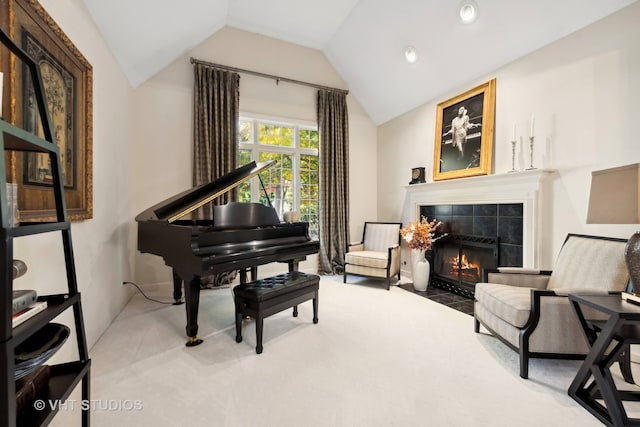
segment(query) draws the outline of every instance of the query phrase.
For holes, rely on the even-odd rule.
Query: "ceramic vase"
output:
[[[411,252],[411,262],[413,285],[415,290],[422,292],[426,291],[429,283],[430,265],[428,261],[425,257],[425,250],[413,249]]]
[[[294,211],[287,211],[289,212],[284,212],[283,217],[284,221],[288,223],[296,223],[300,221],[300,212]]]

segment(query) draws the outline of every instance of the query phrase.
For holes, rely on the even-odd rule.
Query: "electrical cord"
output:
[[[137,288],[140,293],[141,293],[143,297],[151,301],[162,304],[171,305],[179,305],[183,303],[182,301],[174,302],[161,301],[148,297],[136,283],[128,281],[125,281],[121,284],[126,285],[128,285],[126,284],[132,285]]]

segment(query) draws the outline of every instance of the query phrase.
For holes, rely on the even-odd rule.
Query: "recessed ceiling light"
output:
[[[474,22],[477,18],[478,12],[478,7],[475,1],[471,0],[464,0],[460,5],[459,11],[460,19],[463,24],[470,24]]]
[[[412,46],[407,46],[405,49],[405,57],[407,62],[411,64],[414,64],[417,60],[417,53],[414,47]]]

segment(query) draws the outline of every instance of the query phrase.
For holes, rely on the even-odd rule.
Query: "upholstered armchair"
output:
[[[344,264],[344,270],[343,281],[347,284],[347,274],[382,278],[386,278],[386,287],[389,291],[391,277],[396,275],[400,281],[400,230],[403,223],[377,222],[365,222],[362,241],[355,243],[350,243],[346,249]]]
[[[562,247],[552,271],[537,271],[515,268],[501,268],[496,271],[485,274],[486,283],[477,283],[475,288],[474,321],[475,332],[480,333],[480,324],[520,355],[520,376],[527,379],[529,358],[551,358],[580,359],[585,357],[589,350],[582,331],[569,301],[568,294],[602,294],[624,291],[628,284],[629,279],[624,257],[626,240],[573,234],[569,234]],[[589,311],[587,318],[599,319],[603,316]]]

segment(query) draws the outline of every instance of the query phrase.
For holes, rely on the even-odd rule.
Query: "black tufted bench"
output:
[[[264,318],[289,308],[293,307],[293,316],[298,317],[297,304],[313,299],[313,323],[318,323],[318,302],[319,276],[295,271],[276,276],[257,280],[249,283],[237,285],[233,290],[234,294],[236,323],[236,342],[240,343],[242,339],[242,317],[247,316],[256,319],[256,353],[262,353],[263,322]]]

